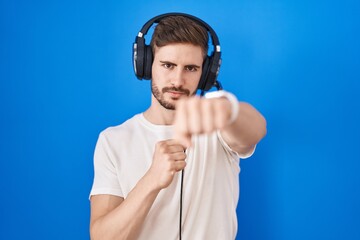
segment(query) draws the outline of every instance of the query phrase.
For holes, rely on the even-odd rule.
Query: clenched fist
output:
[[[213,98],[209,99],[205,98],[201,98],[197,96],[192,96],[194,97],[180,99],[177,103],[176,108],[176,113],[174,123],[174,128],[175,132],[174,139],[178,140],[183,146],[188,147],[191,145],[191,135],[196,134],[210,133],[216,130],[221,130],[229,124],[231,116],[231,103],[225,98]]]
[[[185,149],[177,140],[169,139],[171,140],[166,140],[158,142],[155,147],[152,164],[149,170],[149,174],[151,174],[155,180],[156,188],[162,189],[168,187],[172,181],[176,172],[180,171],[185,168],[186,164],[185,160],[186,158]]]

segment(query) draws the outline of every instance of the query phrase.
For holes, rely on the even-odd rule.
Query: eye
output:
[[[163,67],[167,69],[171,69],[175,66],[174,65],[169,63],[166,63],[162,64]]]
[[[187,71],[193,72],[197,71],[198,68],[195,66],[186,66],[185,69]]]

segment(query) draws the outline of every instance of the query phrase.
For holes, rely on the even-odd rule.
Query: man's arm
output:
[[[266,120],[254,107],[247,103],[246,102],[239,103],[239,112],[237,117],[234,122],[226,126],[221,130],[221,134],[226,143],[230,146],[230,148],[237,152],[237,153],[245,155],[252,151],[257,143],[265,136],[267,131],[266,126]]]
[[[219,129],[225,142],[235,151],[240,154],[246,154],[253,150],[254,146],[266,135],[266,119],[253,107],[247,103],[235,101],[231,101],[225,97],[213,98],[200,98],[197,96],[180,99],[176,106],[176,114],[174,122],[175,132],[174,138],[180,141],[184,146],[189,147],[191,144],[191,136],[195,134],[210,133]],[[239,110],[235,112],[235,118],[233,119],[234,106],[231,104],[237,104]]]
[[[160,190],[153,190],[150,179],[145,175],[137,184],[135,188],[131,191],[126,199],[110,195],[96,195],[91,197],[91,216],[90,229],[91,239],[95,240],[100,239],[135,239],[139,231],[139,228],[142,224]]]
[[[95,240],[98,239],[104,240],[111,239],[136,239],[143,223],[147,215],[159,192],[170,185],[176,172],[180,171],[186,167],[184,148],[176,141],[172,140],[167,140],[156,143],[152,164],[149,169],[132,190],[125,199],[123,198],[110,195],[96,195],[91,197],[91,212],[90,229],[91,239]]]

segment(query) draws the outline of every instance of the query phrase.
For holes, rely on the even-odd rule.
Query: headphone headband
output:
[[[213,51],[211,55],[206,57],[203,64],[202,73],[199,83],[198,88],[203,91],[207,91],[213,86],[218,86],[217,75],[218,75],[221,63],[221,50],[219,40],[215,32],[207,23],[200,19],[194,16],[188,14],[175,12],[173,13],[168,13],[159,15],[152,18],[144,24],[140,31],[136,37],[133,46],[133,65],[135,74],[139,80],[146,79],[151,79],[151,71],[153,59],[153,55],[151,47],[145,43],[145,36],[150,28],[154,23],[159,23],[163,19],[170,16],[182,16],[190,19],[197,23],[206,29],[210,35],[213,46]]]
[[[213,49],[215,50],[213,51],[218,50],[219,53],[220,51],[220,45],[219,40],[215,32],[207,23],[202,20],[201,19],[189,14],[175,12],[173,13],[168,13],[159,15],[152,18],[144,24],[138,35],[138,37],[142,37],[147,34],[147,33],[150,28],[154,23],[158,23],[163,19],[170,16],[181,16],[186,17],[196,22],[201,24],[210,34],[212,42],[215,47],[215,48],[218,46],[219,49]]]

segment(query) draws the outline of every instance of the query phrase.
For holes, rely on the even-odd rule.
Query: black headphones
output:
[[[133,64],[134,70],[136,77],[140,80],[145,79],[150,80],[152,74],[151,72],[153,60],[153,55],[152,50],[150,45],[146,45],[144,36],[145,36],[150,28],[154,23],[158,23],[164,18],[170,16],[183,16],[188,18],[194,21],[204,27],[210,34],[212,42],[214,49],[210,56],[206,56],[206,57],[203,63],[202,74],[199,83],[198,88],[202,91],[208,91],[211,87],[215,86],[219,89],[221,86],[217,79],[218,74],[220,69],[221,61],[221,57],[220,44],[217,36],[214,30],[206,23],[202,20],[194,16],[188,14],[180,13],[167,13],[154,17],[144,24],[144,25],[136,37],[133,46]]]

